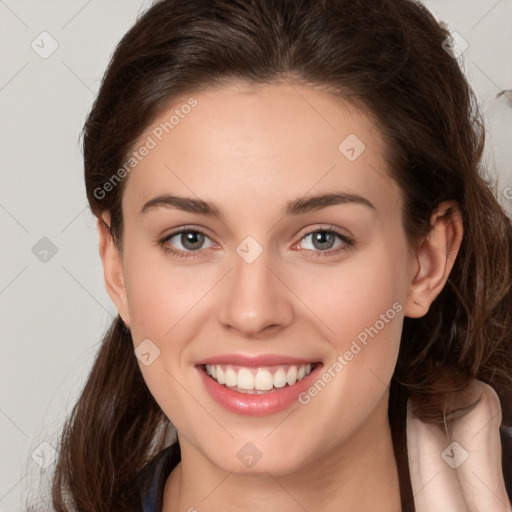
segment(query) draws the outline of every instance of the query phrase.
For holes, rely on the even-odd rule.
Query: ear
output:
[[[115,244],[110,229],[110,214],[106,210],[97,221],[99,237],[99,251],[103,266],[104,276],[106,289],[118,312],[124,322],[129,329],[130,321],[128,309],[128,304],[123,271],[122,253]]]
[[[406,300],[404,311],[405,316],[416,318],[424,316],[428,311],[432,303],[442,290],[445,285],[452,268],[461,245],[463,233],[463,223],[459,205],[454,201],[446,201],[441,203],[431,218],[432,229],[428,236],[415,249],[416,265],[416,272],[410,286],[409,293]]]

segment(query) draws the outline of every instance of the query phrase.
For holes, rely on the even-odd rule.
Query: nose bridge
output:
[[[269,253],[262,248],[258,251],[249,239],[246,243],[242,242],[238,247],[233,262],[234,267],[228,279],[228,283],[221,301],[219,316],[220,321],[225,325],[234,329],[245,335],[254,335],[269,327],[283,326],[290,322],[292,315],[292,306],[287,295],[286,289],[279,281],[270,269],[271,261]]]

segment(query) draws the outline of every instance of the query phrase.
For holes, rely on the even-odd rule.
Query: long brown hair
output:
[[[511,423],[512,361],[511,223],[493,195],[480,164],[484,143],[483,126],[474,96],[456,60],[445,50],[448,33],[418,1],[400,0],[160,0],[142,16],[119,43],[111,59],[96,100],[84,126],[83,143],[87,197],[93,213],[111,212],[111,234],[122,252],[123,221],[121,203],[125,180],[114,186],[105,186],[123,165],[139,136],[174,98],[233,80],[244,80],[257,85],[279,80],[322,87],[363,109],[374,118],[387,143],[387,158],[393,177],[402,189],[405,200],[403,223],[412,244],[429,234],[431,216],[441,201],[453,199],[459,203],[464,221],[464,238],[449,281],[423,318],[406,318],[390,398],[391,405],[398,386],[414,399],[417,415],[426,421],[442,423],[445,419],[444,401],[448,393],[465,389],[474,377],[494,387],[503,403],[503,424]],[[133,501],[133,483],[137,474],[164,445],[169,423],[144,383],[134,353],[131,335],[118,317],[106,334],[85,387],[64,427],[53,482],[53,505],[58,512],[74,510],[96,512],[129,509]]]

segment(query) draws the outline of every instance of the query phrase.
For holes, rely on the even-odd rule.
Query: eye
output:
[[[209,238],[207,234],[198,228],[182,228],[170,234],[159,240],[158,243],[166,252],[180,258],[187,257],[198,257],[204,249],[220,247]],[[311,257],[318,257],[331,256],[339,253],[353,246],[354,242],[350,237],[332,228],[325,228],[312,231],[303,236],[300,242],[292,247],[294,249],[305,249],[299,245],[303,245],[310,238],[309,247],[305,248],[306,252],[312,253]],[[210,245],[204,247],[205,241],[210,241]]]
[[[319,229],[309,232],[301,239],[301,243],[309,240],[309,247],[304,247],[308,251],[312,251],[314,255],[311,257],[316,257],[331,256],[354,246],[354,241],[346,235],[331,228],[327,229]],[[300,246],[300,243],[293,246],[294,249]]]
[[[179,257],[195,257],[197,252],[204,248],[203,246],[206,240],[210,240],[211,245],[206,248],[216,247],[218,246],[202,231],[196,228],[192,229],[183,228],[178,231],[171,233],[159,241],[159,243],[165,251]],[[177,248],[173,248],[173,246],[177,246]]]

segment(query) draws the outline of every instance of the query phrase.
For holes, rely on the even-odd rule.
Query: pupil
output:
[[[316,233],[314,237],[314,243],[317,249],[329,249],[332,247],[334,238],[331,233],[325,232],[326,231],[321,231]]]
[[[184,247],[191,250],[199,249],[203,243],[204,239],[204,235],[202,233],[190,231],[182,234],[181,238],[181,242]]]

